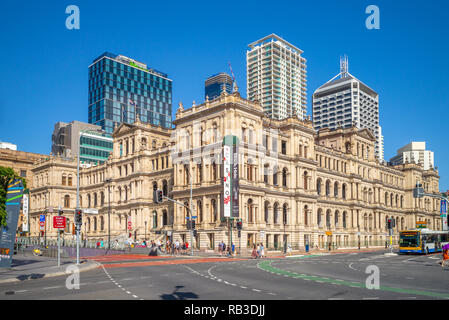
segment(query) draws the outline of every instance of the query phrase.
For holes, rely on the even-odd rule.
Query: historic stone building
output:
[[[260,103],[242,99],[237,91],[231,95],[224,92],[217,99],[186,109],[180,104],[173,122],[175,129],[165,129],[142,123],[138,120],[133,124],[123,124],[114,130],[114,148],[106,164],[80,169],[80,207],[99,209],[99,215],[83,215],[82,235],[84,239],[107,239],[110,230],[112,240],[130,237],[141,240],[164,239],[169,236],[191,243],[191,236],[187,228],[187,219],[195,215],[197,235],[192,245],[203,250],[217,248],[218,241],[233,242],[243,249],[261,241],[270,249],[281,249],[286,242],[294,249],[302,249],[308,242],[311,246],[326,247],[330,244],[337,247],[375,246],[384,245],[387,239],[386,218],[396,218],[395,241],[399,230],[414,228],[416,221],[426,220],[429,228],[441,229],[438,200],[431,198],[413,199],[412,191],[417,181],[421,182],[429,193],[438,193],[438,172],[433,169],[425,170],[417,164],[405,164],[393,167],[380,164],[374,157],[374,137],[370,130],[353,128],[314,131],[310,119],[301,120],[294,118],[275,120],[265,117]],[[230,134],[239,138],[239,217],[244,221],[240,239],[234,227],[231,235],[228,221],[223,216],[222,139]],[[66,166],[63,160],[52,159],[33,168],[35,175],[44,179],[46,174],[55,179],[55,196],[47,195],[48,204],[55,206],[69,195],[71,209],[75,208],[76,188],[73,183],[76,175],[76,162]],[[35,214],[45,208],[44,187],[37,186],[32,192],[32,210]],[[153,203],[153,191],[157,189],[162,190],[165,197],[162,203]],[[65,173],[67,181],[72,175],[72,186],[63,184]]]

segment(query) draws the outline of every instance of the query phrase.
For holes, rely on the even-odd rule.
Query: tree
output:
[[[6,201],[7,189],[8,183],[12,180],[16,179],[20,179],[22,180],[24,189],[26,189],[26,180],[16,174],[12,168],[0,166],[0,226],[5,226],[6,224],[6,219],[7,215],[6,210]]]

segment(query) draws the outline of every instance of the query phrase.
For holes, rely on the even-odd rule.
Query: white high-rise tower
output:
[[[304,119],[306,115],[307,107],[306,59],[301,56],[303,51],[276,35],[272,34],[248,45],[250,49],[247,53],[247,98],[252,101],[256,100],[260,101],[267,116],[276,119],[282,119],[294,116]]]
[[[312,110],[313,125],[315,130],[323,128],[335,129],[340,127],[345,128],[353,126],[361,129],[366,128],[371,130],[376,139],[375,146],[375,156],[380,162],[384,162],[383,145],[383,138],[379,121],[379,98],[377,93],[365,84],[349,73],[348,62],[348,58],[345,56],[340,58],[340,73],[320,87],[313,93]]]

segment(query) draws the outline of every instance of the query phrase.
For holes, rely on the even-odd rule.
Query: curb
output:
[[[92,264],[84,268],[83,267],[79,268],[79,272],[89,271],[100,267],[102,265],[101,264],[95,261],[90,261],[91,263]],[[40,279],[54,277],[66,275],[68,275],[69,274],[64,271],[59,271],[61,272],[57,272],[45,274],[41,277],[37,279]],[[0,280],[0,284],[7,283],[16,282],[20,282],[34,280],[38,280],[36,279],[32,279],[34,278],[21,280],[16,277],[15,278],[11,278]],[[75,264],[76,263],[68,265],[68,266],[73,265],[77,265]]]

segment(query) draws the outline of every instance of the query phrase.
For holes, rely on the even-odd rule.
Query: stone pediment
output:
[[[116,136],[129,132],[134,126],[134,125],[129,124],[125,123],[121,123],[114,131],[113,135]]]
[[[376,139],[374,135],[370,129],[365,128],[360,130],[359,129],[358,135],[366,139],[373,140],[371,141],[376,141]]]

